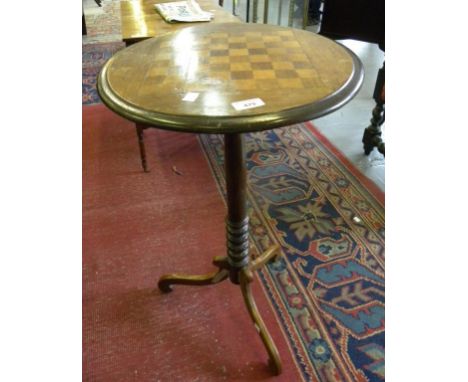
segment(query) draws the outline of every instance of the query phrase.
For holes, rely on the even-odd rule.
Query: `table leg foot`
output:
[[[268,365],[275,376],[281,374],[282,369],[281,360],[277,349],[261,317],[252,294],[250,284],[253,280],[253,271],[259,268],[272,259],[276,259],[280,256],[279,247],[277,246],[273,246],[260,256],[254,260],[253,260],[251,264],[240,271],[240,285],[245,304],[264,345],[269,356]]]
[[[172,285],[176,284],[185,285],[209,285],[218,283],[225,280],[229,276],[228,265],[227,257],[214,257],[213,264],[219,268],[218,270],[204,275],[193,275],[171,274],[164,275],[159,279],[158,284],[159,289],[163,292],[167,293],[172,291]]]

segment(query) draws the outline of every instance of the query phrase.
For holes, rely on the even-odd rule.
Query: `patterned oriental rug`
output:
[[[82,104],[85,105],[100,103],[100,100],[96,90],[96,78],[103,64],[115,53],[119,50],[125,47],[125,44],[121,42],[112,42],[110,43],[99,43],[82,45]]]
[[[134,125],[99,105],[83,106],[83,381],[252,381],[272,378],[266,366],[266,352],[251,323],[238,288],[227,282],[211,287],[177,287],[168,296],[155,290],[158,277],[167,272],[204,273],[212,271],[211,258],[225,254],[223,136],[182,134],[150,129],[144,133],[150,173],[145,175],[141,169]],[[373,183],[363,176],[309,123],[245,135],[248,176],[248,198],[251,229],[251,251],[254,256],[274,243],[280,244],[284,257],[258,272],[253,287],[255,299],[282,357],[284,372],[274,381],[384,381],[384,195]],[[83,105],[100,103],[95,88],[95,78],[102,64],[116,51],[124,46],[120,43],[83,45]]]
[[[259,271],[258,275],[264,292],[269,298],[295,361],[305,380],[336,381],[340,380],[375,381],[384,380],[384,196],[375,185],[361,175],[309,122],[276,130],[245,135],[248,175],[248,199],[250,206],[251,238],[256,252],[261,253],[274,243],[280,244],[285,256],[282,260]],[[223,160],[223,136],[199,136],[221,193],[225,196]]]

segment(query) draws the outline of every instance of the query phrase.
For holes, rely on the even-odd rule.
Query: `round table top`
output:
[[[121,116],[136,122],[171,130],[201,133],[234,133],[264,130],[312,119],[325,115],[344,105],[356,94],[362,84],[363,74],[362,64],[353,52],[333,41],[311,32],[296,29],[260,24],[227,23],[223,24],[203,24],[176,31],[135,44],[117,53],[105,64],[98,77],[98,91],[104,103]]]

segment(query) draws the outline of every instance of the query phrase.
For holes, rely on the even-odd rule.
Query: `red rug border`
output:
[[[383,207],[385,204],[385,193],[370,179],[366,176],[354,165],[346,158],[344,154],[331,143],[328,138],[323,135],[313,124],[311,121],[304,122],[304,124],[324,145],[328,149],[337,157],[340,161],[365,187],[378,201]]]

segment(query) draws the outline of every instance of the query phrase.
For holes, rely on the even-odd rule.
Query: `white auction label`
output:
[[[266,104],[259,98],[252,98],[254,99],[242,100],[244,101],[233,102],[232,105],[237,111],[248,109],[264,106]]]
[[[189,102],[193,102],[198,98],[199,94],[200,93],[193,92],[189,92],[184,96],[185,97],[181,100]]]

